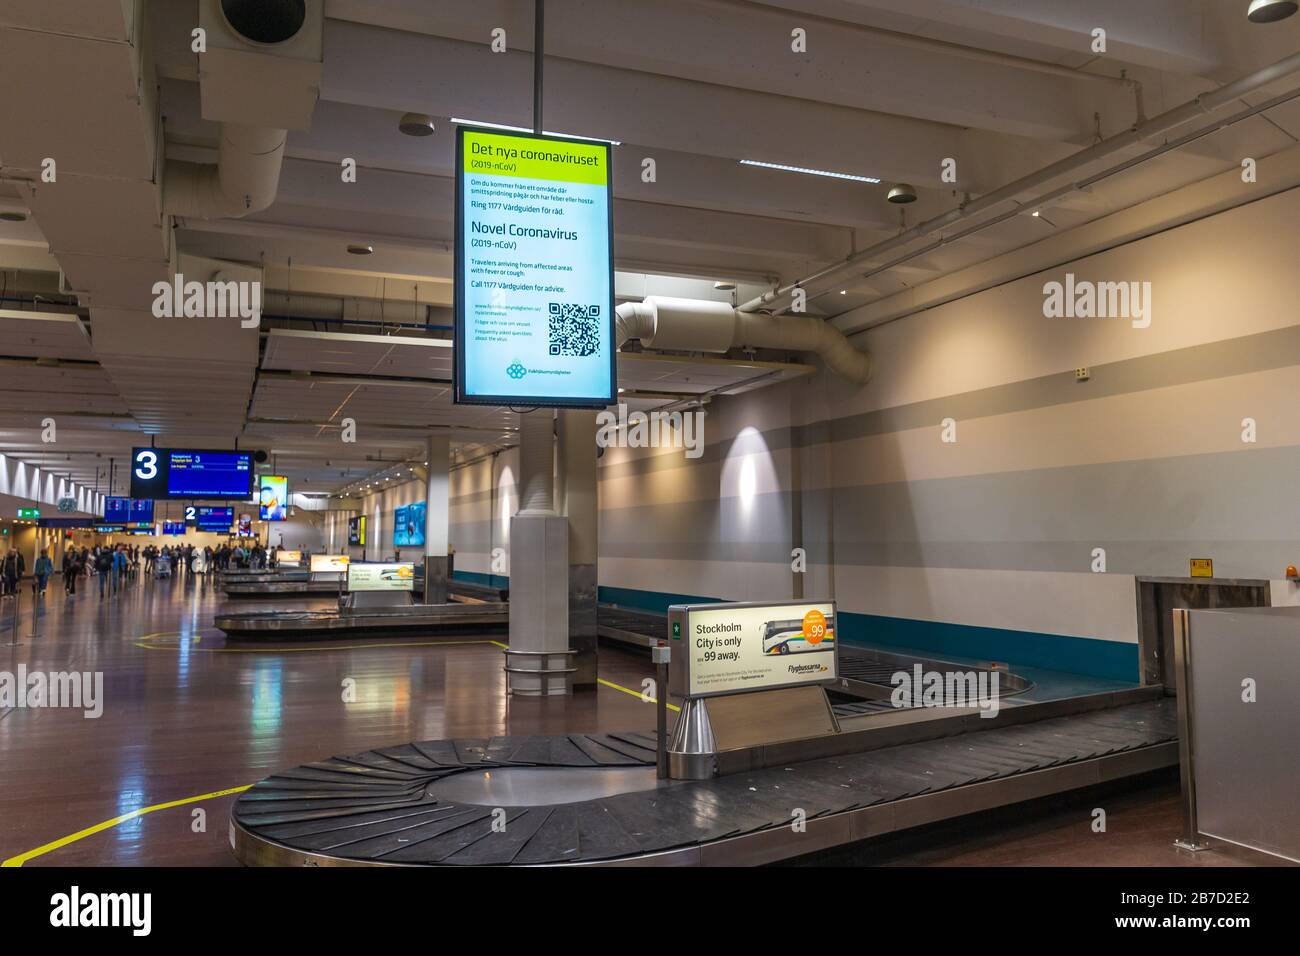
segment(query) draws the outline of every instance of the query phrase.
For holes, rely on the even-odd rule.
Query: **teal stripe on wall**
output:
[[[836,625],[840,639],[848,643],[881,645],[997,661],[1129,682],[1140,681],[1138,644],[1095,639],[844,612],[838,612]]]
[[[1138,645],[1104,640],[872,615],[839,611],[837,624],[838,636],[847,643],[872,644],[972,658],[978,658],[1128,682],[1140,681]],[[664,613],[671,604],[718,603],[720,598],[603,586],[598,588],[598,601],[633,609]]]
[[[509,588],[509,576],[477,572],[472,572],[461,570],[453,570],[452,579],[494,588]]]
[[[725,600],[720,598],[623,588],[600,586],[598,590],[598,599],[600,603],[612,604],[631,609],[665,613],[670,605],[677,604],[717,603]]]

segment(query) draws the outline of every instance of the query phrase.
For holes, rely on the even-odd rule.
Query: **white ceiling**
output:
[[[515,427],[513,412],[450,404],[451,345],[419,323],[444,324],[451,299],[453,118],[531,125],[532,4],[515,0],[325,0],[324,71],[310,129],[291,131],[276,203],[242,220],[182,221],[173,232],[160,228],[157,137],[166,160],[214,161],[217,127],[201,117],[197,57],[189,50],[198,0],[135,4],[127,0],[9,1],[0,17],[0,211],[33,211],[27,223],[0,222],[0,269],[66,273],[76,289],[95,288],[78,316],[33,315],[18,272],[0,317],[0,448],[89,481],[137,443],[264,447],[303,489],[336,490],[393,462],[414,458],[429,427],[447,428],[467,444],[499,442]],[[1142,84],[1146,116],[1153,116],[1300,49],[1300,17],[1264,27],[1245,21],[1246,0],[655,0],[551,0],[547,7],[546,128],[615,139],[616,252],[621,298],[691,280],[709,296],[715,279],[740,282],[739,301],[772,284],[790,282],[1064,157],[1134,124],[1136,104],[1120,73]],[[1070,196],[1036,217],[1018,216],[814,300],[814,312],[838,317],[1098,219],[1294,145],[1300,137],[1300,100],[1294,100]],[[148,275],[177,254],[263,268],[272,311],[299,316],[256,331],[154,320],[137,305]],[[630,353],[619,360],[620,383],[639,404],[761,387],[808,368]],[[739,165],[743,158],[878,177],[879,185]],[[46,155],[60,159],[59,202],[25,184]],[[395,128],[406,109],[434,116],[435,135],[411,139]],[[883,198],[896,179],[916,185],[920,200],[900,211]],[[134,78],[115,52],[143,47],[151,72]],[[39,441],[39,421],[49,413],[61,421],[57,452]],[[338,440],[343,417],[359,422],[355,446]],[[339,162],[357,159],[358,182],[342,183]],[[957,159],[957,183],[940,181],[941,160]],[[508,53],[487,47],[495,27],[506,29]],[[345,251],[355,241],[374,245],[375,254],[360,260]],[[1254,104],[1300,81],[1293,79],[1242,100]],[[1089,49],[1097,26],[1107,30],[1107,54]],[[790,33],[806,30],[808,52],[791,52]],[[644,159],[656,160],[656,181],[642,181]],[[325,321],[344,316],[376,327]]]

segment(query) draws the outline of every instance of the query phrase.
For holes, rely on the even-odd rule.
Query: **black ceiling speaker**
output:
[[[263,464],[267,462],[269,457],[268,453],[264,450],[256,450],[253,454],[254,461],[258,464]]]

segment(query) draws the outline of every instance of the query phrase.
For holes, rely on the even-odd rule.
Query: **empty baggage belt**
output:
[[[244,792],[232,809],[232,842],[237,856],[248,865],[547,865],[621,862],[720,865],[770,862],[823,850],[883,833],[1173,765],[1177,760],[1175,700],[1158,697],[1140,702],[1005,725],[698,781],[655,782],[653,735],[647,732],[423,741],[322,760],[277,773]],[[789,823],[794,806],[806,813],[807,831],[794,834]],[[493,820],[504,810],[507,826],[500,833]]]

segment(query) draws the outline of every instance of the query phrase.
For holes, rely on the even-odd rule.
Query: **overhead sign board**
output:
[[[412,591],[414,582],[414,563],[349,563],[347,567],[347,587],[349,591]]]
[[[253,453],[249,451],[227,450],[135,448],[132,455],[131,494],[132,498],[165,499],[228,499],[249,500],[253,493]]]
[[[455,402],[560,407],[605,407],[616,399],[612,238],[612,185],[609,143],[461,127],[457,131],[455,262]]]
[[[807,603],[675,605],[669,608],[670,686],[673,693],[685,697],[702,697],[832,682],[839,676],[834,602],[811,602]]]
[[[33,508],[17,508],[17,517],[20,519],[39,519],[41,516],[40,510]]]

